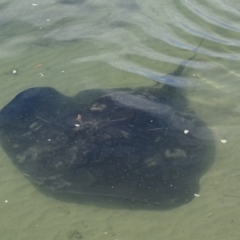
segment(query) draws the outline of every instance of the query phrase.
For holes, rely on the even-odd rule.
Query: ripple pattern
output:
[[[81,204],[73,197],[57,198],[50,194],[44,194],[34,187],[11,163],[8,157],[0,148],[0,239],[36,240],[40,239],[73,240],[82,239],[127,240],[166,239],[177,240],[181,239],[212,240],[238,240],[240,235],[238,210],[240,202],[239,152],[240,106],[240,73],[239,69],[240,53],[240,0],[172,0],[168,1],[150,0],[33,0],[0,0],[0,79],[1,85],[0,104],[1,108],[18,93],[28,88],[38,86],[50,86],[67,95],[74,95],[82,89],[151,86],[156,84],[168,84],[185,92],[192,109],[210,126],[214,133],[217,149],[215,164],[201,179],[201,189],[194,201],[181,207],[163,211],[157,210],[151,206],[140,206],[136,203],[114,205],[112,199],[93,200],[85,199]],[[221,139],[226,139],[228,143],[222,144]],[[13,69],[17,69],[17,74],[13,74]]]

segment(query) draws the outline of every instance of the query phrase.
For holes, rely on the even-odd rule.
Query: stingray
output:
[[[22,173],[36,185],[58,191],[92,195],[100,195],[139,200],[163,205],[170,204],[180,204],[190,201],[199,190],[199,179],[211,162],[212,142],[202,138],[202,132],[211,136],[211,133],[203,121],[198,118],[195,113],[187,108],[176,94],[172,95],[163,88],[153,92],[151,88],[145,89],[118,91],[112,91],[97,98],[89,103],[85,103],[79,99],[87,93],[83,92],[74,97],[67,97],[52,88],[43,87],[28,89],[19,94],[0,111],[0,136],[2,147]],[[86,92],[90,94],[91,90]]]
[[[48,189],[59,192],[111,197],[142,201],[162,205],[177,205],[189,202],[199,191],[199,180],[202,175],[212,163],[214,149],[210,130],[202,120],[189,108],[186,98],[174,87],[165,85],[161,87],[130,89],[114,89],[106,91],[99,89],[81,91],[78,95],[71,97],[66,96],[52,88],[46,87],[30,88],[20,93],[0,111],[0,135],[1,145],[17,168],[36,186],[43,189]]]

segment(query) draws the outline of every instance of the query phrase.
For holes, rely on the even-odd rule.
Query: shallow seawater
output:
[[[0,152],[0,231],[1,239],[56,239],[60,240],[93,239],[119,240],[124,239],[169,239],[173,240],[184,239],[211,240],[239,239],[240,169],[238,149],[240,138],[240,106],[239,102],[240,88],[239,76],[240,44],[240,3],[235,0],[210,0],[206,1],[194,0],[167,1],[117,0],[110,1],[78,0],[7,1],[0,0],[0,66],[1,84],[0,105],[1,109],[20,92],[32,87],[51,87],[68,96],[73,96],[83,90],[90,89],[133,88],[154,86],[156,83],[173,85],[185,96],[191,109],[202,119],[213,132],[216,149],[214,163],[200,179],[200,190],[191,202],[177,207],[161,209],[135,202],[119,201],[109,198],[94,198],[83,196],[80,201],[77,196],[59,195],[43,192],[30,183],[13,164],[1,147]],[[167,75],[174,72],[181,64],[185,67],[180,76]],[[195,59],[189,59],[196,54]]]

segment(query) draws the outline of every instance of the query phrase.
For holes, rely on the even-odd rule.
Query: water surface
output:
[[[170,84],[177,87],[189,101],[190,106],[196,113],[213,131],[216,148],[215,162],[201,179],[199,196],[187,204],[176,208],[163,210],[143,207],[135,203],[128,204],[123,201],[116,206],[111,199],[86,200],[81,203],[68,197],[57,198],[39,191],[16,169],[1,148],[0,155],[0,231],[1,239],[62,239],[107,239],[111,240],[156,239],[207,239],[238,239],[239,237],[240,169],[238,149],[240,138],[239,130],[240,124],[239,116],[240,112],[239,96],[240,88],[239,78],[240,42],[240,3],[235,0],[186,0],[172,1],[114,0],[110,1],[82,0],[34,0],[12,1],[0,0],[0,65],[1,85],[0,108],[6,105],[16,94],[30,87],[50,86],[71,97],[82,90],[99,88],[148,87],[160,83]],[[186,66],[180,78],[168,74],[174,72],[180,64]],[[185,61],[193,56],[197,52],[195,59]],[[201,46],[197,47],[203,38]]]

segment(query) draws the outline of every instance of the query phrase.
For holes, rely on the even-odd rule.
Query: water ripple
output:
[[[68,95],[73,95],[83,89],[92,88],[123,88],[155,85],[155,83],[166,84],[183,89],[191,108],[211,127],[217,144],[216,163],[201,179],[201,196],[185,206],[169,211],[138,211],[133,206],[132,211],[124,210],[125,202],[120,209],[111,210],[111,201],[101,206],[110,205],[104,208],[70,202],[73,200],[60,201],[40,192],[25,179],[12,165],[9,158],[1,150],[0,154],[1,192],[0,213],[1,235],[2,239],[72,239],[81,238],[81,233],[84,239],[127,239],[134,239],[207,239],[216,238],[224,240],[229,238],[229,233],[238,240],[239,234],[238,227],[239,223],[236,208],[239,204],[239,145],[240,81],[239,65],[240,57],[240,7],[239,0],[174,0],[167,1],[151,0],[33,0],[0,0],[0,42],[1,106],[6,105],[17,93],[34,86],[51,86]],[[17,69],[17,74],[13,74],[13,69]],[[227,139],[226,145],[220,141]],[[204,140],[206,136],[198,135]]]

